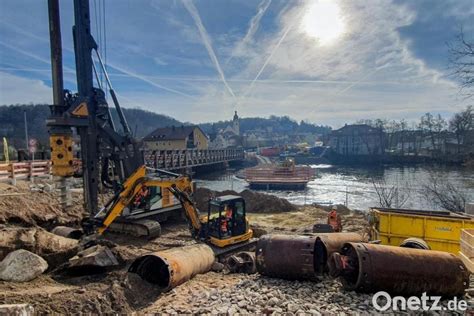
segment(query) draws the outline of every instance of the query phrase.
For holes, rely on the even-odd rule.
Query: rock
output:
[[[216,261],[212,264],[211,269],[212,271],[217,272],[221,272],[224,268],[225,267],[224,264],[221,263]]]
[[[294,304],[288,304],[287,306],[287,310],[292,313],[296,312],[299,308],[300,307]]]
[[[28,304],[6,304],[4,305],[0,305],[0,315],[10,315],[27,316],[34,315],[34,307]]]
[[[5,281],[22,282],[26,282],[31,280],[42,274],[48,267],[48,263],[44,259],[37,255],[33,253],[23,249],[19,249],[8,254],[2,262],[0,262],[0,279]]]
[[[267,305],[269,306],[273,306],[277,305],[279,301],[278,300],[277,298],[273,297],[272,298],[268,300]]]

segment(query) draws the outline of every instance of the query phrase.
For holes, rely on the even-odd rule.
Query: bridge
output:
[[[174,170],[221,164],[225,164],[234,161],[242,161],[245,157],[243,149],[209,149],[205,150],[193,149],[188,149],[186,150],[163,150],[149,151],[145,152],[145,162],[147,166],[159,169]]]

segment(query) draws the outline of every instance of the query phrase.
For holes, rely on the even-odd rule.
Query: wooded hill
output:
[[[25,147],[24,111],[26,111],[28,130],[29,137],[37,139],[39,143],[39,149],[43,146],[48,146],[48,135],[45,121],[49,114],[49,108],[47,104],[25,105],[15,104],[17,105],[6,105],[0,106],[0,138],[7,137],[9,144],[17,149]],[[269,129],[276,133],[307,132],[318,134],[324,134],[330,131],[330,127],[324,126],[319,126],[308,123],[295,121],[286,116],[282,117],[271,116],[268,118],[240,118],[240,126],[241,134],[251,130],[264,129]],[[161,127],[172,126],[189,125],[192,123],[184,123],[168,116],[140,109],[135,109],[123,108],[123,110],[133,134],[138,138],[144,137],[155,129]],[[221,129],[232,123],[229,121],[220,121],[215,123],[209,123],[199,124],[204,131],[208,133],[216,132]],[[119,126],[119,121],[115,109],[112,108],[112,115],[117,126]]]

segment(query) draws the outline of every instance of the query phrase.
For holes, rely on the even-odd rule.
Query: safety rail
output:
[[[148,166],[160,169],[173,170],[178,169],[189,168],[208,165],[222,163],[244,159],[244,153],[243,149],[209,149],[207,150],[191,149],[185,150],[158,150],[145,152],[145,161]]]
[[[50,161],[25,161],[27,162],[22,162],[0,163],[0,181],[4,182],[9,181],[13,184],[15,184],[17,179],[30,179],[34,177],[49,177],[51,173],[51,165]]]

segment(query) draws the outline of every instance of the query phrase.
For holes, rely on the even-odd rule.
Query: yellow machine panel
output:
[[[88,116],[88,112],[87,105],[85,102],[83,102],[79,104],[72,112],[73,115],[78,116],[84,117]]]
[[[372,209],[370,213],[371,233],[371,240],[380,240],[382,244],[389,245],[398,246],[406,239],[412,237],[420,238],[426,241],[432,250],[437,250],[449,252],[458,255],[460,248],[460,237],[462,229],[470,228],[474,228],[474,218],[451,213],[444,215],[436,215],[440,212],[430,212],[426,211],[426,215],[422,215],[423,211],[414,211],[411,213],[406,210],[401,211],[394,209]]]
[[[50,135],[51,156],[52,168],[52,172],[54,176],[61,176],[66,177],[74,175],[73,158],[73,151],[72,149],[73,145],[72,136],[66,135]]]

